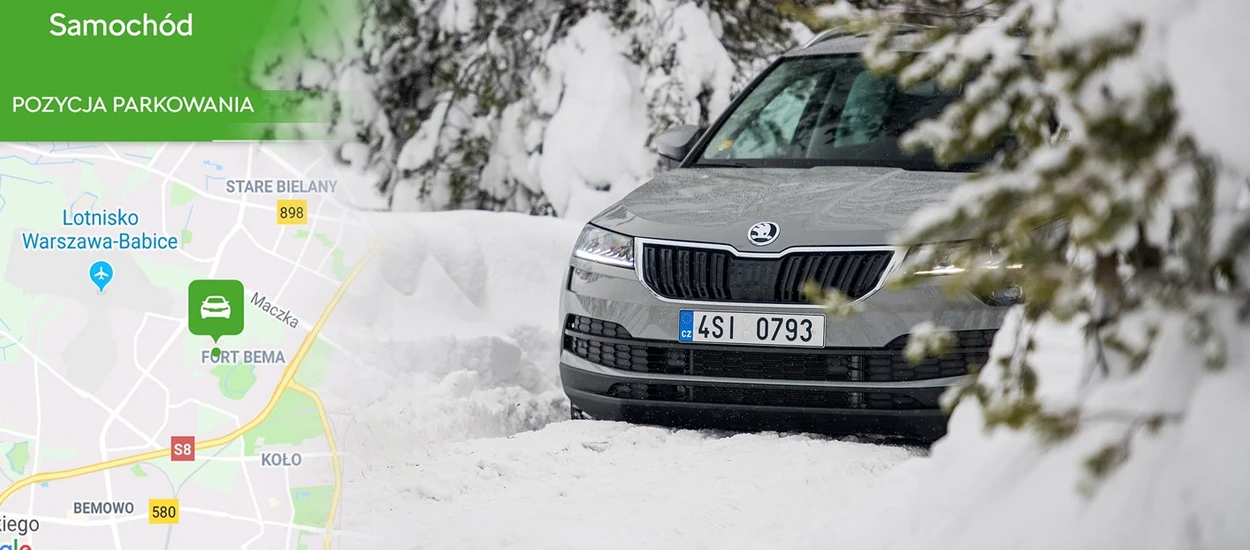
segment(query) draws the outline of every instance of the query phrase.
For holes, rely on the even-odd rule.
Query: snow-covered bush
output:
[[[811,33],[793,18],[810,12],[803,1],[769,2],[662,0],[383,0],[367,4],[360,36],[360,56],[336,70],[335,84],[339,102],[338,133],[349,140],[342,158],[374,176],[374,183],[396,210],[487,209],[587,217],[648,178],[658,162],[647,146],[654,134],[680,123],[705,123],[728,105],[732,93],[774,56]]]
[[[852,30],[873,33],[865,58],[876,71],[895,74],[903,86],[932,78],[947,86],[962,86],[962,99],[905,138],[907,146],[930,148],[946,162],[1010,144],[997,160],[959,189],[948,203],[920,213],[899,243],[974,242],[952,248],[951,256],[970,270],[949,281],[954,287],[1020,285],[1026,298],[996,339],[992,360],[959,395],[947,440],[939,443],[915,493],[916,508],[942,503],[946,518],[918,524],[902,547],[987,548],[1235,548],[1250,542],[1250,529],[1242,519],[1250,510],[1250,477],[1240,472],[1250,456],[1250,337],[1246,328],[1250,219],[1245,208],[1250,159],[1243,134],[1250,125],[1250,76],[1242,59],[1249,43],[1250,5],[1242,0],[970,0],[858,0],[822,12]],[[894,47],[903,28],[916,29],[916,54],[899,54]],[[905,270],[900,285],[915,280],[914,271]]]

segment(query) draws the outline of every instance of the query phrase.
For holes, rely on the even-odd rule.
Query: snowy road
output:
[[[916,450],[795,435],[704,432],[568,419],[567,404],[558,382],[558,293],[568,254],[581,225],[551,218],[463,212],[391,217],[402,235],[355,286],[366,291],[343,302],[333,336],[348,349],[362,350],[349,374],[326,385],[339,391],[325,396],[345,458],[345,486],[341,520],[342,548],[630,548],[746,548],[812,546],[811,535],[843,527],[853,532],[855,513],[882,474],[917,454]]]
[[[404,503],[379,524],[398,529],[387,538],[406,541],[414,548],[592,548],[600,549],[791,548],[806,544],[812,533],[855,527],[850,520],[881,474],[915,454],[907,449],[771,434],[712,434],[591,421],[563,421],[540,430],[505,438],[477,439],[454,445],[408,470],[393,501]]]

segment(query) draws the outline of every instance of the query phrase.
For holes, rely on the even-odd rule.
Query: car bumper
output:
[[[747,431],[797,431],[843,435],[847,434],[891,436],[910,440],[931,441],[943,436],[946,428],[946,415],[939,409],[891,410],[809,407],[781,404],[707,403],[637,398],[634,391],[630,397],[615,397],[613,389],[622,385],[654,387],[672,387],[671,380],[633,377],[626,379],[614,373],[595,372],[595,365],[575,364],[580,360],[572,359],[573,364],[561,363],[561,376],[571,404],[592,418],[697,429],[710,428]],[[856,388],[814,387],[803,384],[774,385],[742,380],[736,381],[698,380],[677,387],[713,389],[723,394],[728,390],[739,396],[755,393],[763,395],[770,391],[841,394],[854,393]],[[917,388],[939,395],[943,388]]]
[[[973,296],[946,297],[936,283],[903,290],[881,290],[863,299],[863,312],[844,318],[827,317],[823,350],[730,345],[684,344],[677,341],[680,309],[767,313],[819,314],[810,307],[727,303],[694,306],[660,298],[639,280],[635,271],[572,258],[564,287],[560,320],[562,329],[561,378],[571,404],[594,418],[681,426],[757,430],[796,430],[846,434],[876,434],[931,440],[944,434],[946,419],[938,404],[942,392],[963,380],[970,360],[984,361],[993,333],[1001,324],[1005,308],[988,306]],[[961,334],[961,347],[953,357],[935,358],[913,369],[901,363],[902,347],[912,326],[928,320]]]

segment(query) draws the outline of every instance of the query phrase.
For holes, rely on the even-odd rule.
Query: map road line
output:
[[[311,399],[315,404],[330,451],[334,480],[333,491],[323,536],[323,550],[330,550],[332,529],[341,497],[342,487],[342,476],[341,457],[339,456],[336,442],[332,435],[331,427],[327,413],[322,401],[316,392],[296,382],[292,382],[290,389],[302,393]]]
[[[283,376],[266,406],[259,414],[246,424],[225,435],[196,444],[197,450],[212,448],[228,444],[265,421],[275,408],[282,395],[293,382],[302,361],[309,351],[328,318],[345,294],[347,290],[381,246],[375,244],[371,249],[356,265],[340,285],[313,327],[308,332],[297,351],[288,364]],[[21,489],[34,484],[67,479],[136,463],[168,457],[171,449],[165,448],[135,455],[110,460],[73,469],[41,473],[18,480],[0,493],[0,506]]]

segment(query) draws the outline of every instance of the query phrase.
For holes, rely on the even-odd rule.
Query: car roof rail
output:
[[[851,36],[867,36],[867,33],[859,33],[843,32],[839,31],[835,28],[829,28],[817,34],[800,46],[800,50],[807,49],[812,46],[829,40]],[[909,25],[905,25],[895,30],[895,35],[899,36],[913,34],[918,32],[922,29]]]
[[[799,49],[806,49],[818,43],[831,39],[849,35],[850,33],[838,31],[836,28],[830,28],[822,31],[814,36],[802,45]]]

